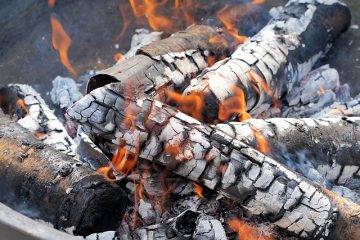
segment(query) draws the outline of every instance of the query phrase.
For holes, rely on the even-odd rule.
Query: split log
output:
[[[107,183],[103,178],[79,162],[36,139],[30,132],[15,122],[1,115],[0,120],[0,163],[1,193],[0,200],[8,204],[15,209],[19,209],[25,204],[27,213],[35,217],[51,222],[58,229],[72,229],[75,235],[87,235],[92,233],[115,229],[120,221],[127,207],[127,197],[124,192],[119,186]]]
[[[278,160],[282,159],[284,164],[292,165],[299,172],[306,175],[310,179],[317,176],[311,177],[312,169],[321,174],[327,180],[334,184],[351,186],[355,182],[359,183],[360,178],[359,163],[360,155],[358,138],[360,138],[360,117],[326,118],[315,119],[305,118],[301,119],[287,118],[276,118],[264,120],[260,119],[252,119],[242,122],[235,122],[219,124],[215,125],[214,128],[225,133],[233,138],[245,143],[256,148],[258,147],[258,140],[259,136],[263,137],[265,144],[268,144],[269,152]]]
[[[173,172],[190,180],[199,182],[208,188],[213,189],[238,202],[251,214],[267,220],[288,234],[303,238],[319,239],[330,236],[345,239],[356,239],[360,234],[358,222],[354,221],[352,213],[358,211],[357,205],[348,208],[349,215],[345,215],[337,210],[337,206],[343,204],[343,198],[331,199],[323,192],[322,188],[290,170],[278,162],[264,155],[242,142],[220,131],[205,125],[171,107],[149,98],[139,99],[136,103],[127,101],[122,97],[124,91],[119,84],[111,84],[92,91],[68,110],[68,114],[75,120],[83,125],[85,131],[92,134],[101,141],[100,147],[106,152],[116,153],[120,139],[122,146],[130,155],[135,156],[164,165]],[[347,224],[356,225],[351,233],[345,236],[341,232]],[[130,127],[124,119],[133,119],[134,126]],[[352,216],[351,221],[348,216]]]
[[[152,43],[139,49],[136,56],[120,62],[110,68],[100,72],[96,75],[92,77],[88,83],[87,92],[88,93],[97,88],[113,82],[117,82],[128,87],[128,96],[140,96],[145,93],[158,98],[164,101],[164,94],[160,90],[164,88],[181,92],[188,84],[188,80],[196,76],[212,62],[225,55],[227,50],[220,43],[210,43],[209,41],[212,37],[219,36],[217,32],[212,27],[203,25],[195,25],[183,31],[177,32],[168,38],[158,41]]]
[[[202,119],[212,122],[218,118],[219,106],[224,101],[236,95],[235,86],[244,92],[247,110],[253,115],[260,114],[269,108],[273,100],[282,99],[302,77],[310,71],[316,61],[325,54],[337,36],[347,29],[351,20],[350,12],[346,5],[336,0],[308,0],[304,1],[290,0],[284,8],[280,9],[277,15],[256,35],[250,38],[242,45],[228,58],[218,62],[191,81],[191,85],[185,89],[184,94],[199,93],[204,95],[205,103]],[[240,114],[236,111],[229,119],[233,119]]]

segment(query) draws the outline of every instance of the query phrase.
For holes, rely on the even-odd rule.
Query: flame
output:
[[[320,95],[321,95],[325,94],[325,89],[321,86],[320,85],[319,91]]]
[[[208,39],[210,40],[208,42],[212,44],[220,44],[224,46],[225,47],[229,46],[228,45],[228,43],[224,37],[219,36],[215,36]]]
[[[250,125],[250,126],[253,131],[255,138],[256,141],[258,146],[258,150],[262,153],[264,154],[268,153],[269,149],[267,140],[266,139],[258,129]]]
[[[239,240],[272,240],[272,237],[268,236],[263,236],[263,233],[258,229],[255,227],[248,225],[244,220],[236,219],[232,219],[226,222],[228,224],[230,228],[238,234]]]
[[[123,56],[122,55],[120,52],[119,52],[114,55],[114,59],[117,63],[120,59],[122,59]]]
[[[70,38],[63,28],[59,21],[52,15],[51,17],[52,35],[52,42],[53,48],[57,50],[59,54],[61,62],[72,75],[77,76],[77,73],[73,67],[70,63],[68,56],[68,51],[69,47],[71,44],[71,40]]]
[[[267,95],[271,96],[271,93],[270,88],[267,84],[265,80],[257,74],[254,70],[250,70],[250,71],[246,73],[249,79],[255,83],[259,84],[264,91]],[[259,91],[258,86],[253,86],[257,88],[255,90],[258,92],[256,93],[260,93],[260,89]]]
[[[126,32],[130,24],[129,18],[127,14],[127,12],[126,5],[121,5],[120,3],[119,8],[119,9],[122,21],[122,27],[120,32],[115,38],[116,41],[120,41],[122,39]]]
[[[243,10],[243,6],[232,6],[226,5],[226,6],[219,11],[218,11],[217,15],[218,19],[222,22],[226,29],[222,29],[222,31],[227,33],[232,37],[233,37],[237,44],[242,43],[247,39],[247,36],[239,35],[238,32],[237,28],[234,24],[239,24],[234,21],[238,15],[242,14]]]
[[[55,5],[56,0],[48,0],[48,4],[51,9],[53,9]]]
[[[167,90],[165,90],[165,94],[168,96],[170,101],[174,102],[178,105],[178,109],[183,112],[195,118],[200,121],[202,120],[202,111],[204,104],[204,99],[202,94],[197,92],[192,93],[188,95],[183,95]]]
[[[235,96],[229,98],[221,102],[219,106],[218,118],[222,121],[224,121],[228,120],[230,116],[234,114],[238,114],[239,116],[239,121],[243,121],[251,118],[251,116],[248,112],[247,113],[245,96],[243,90],[235,86],[234,85],[233,90],[235,92]]]
[[[266,1],[264,0],[253,0],[252,3],[253,4],[262,4]]]
[[[201,198],[204,198],[203,191],[202,185],[201,187],[199,184],[198,184],[194,182],[193,183],[193,189],[196,194]]]
[[[29,114],[29,110],[22,99],[18,99],[16,102],[16,106],[17,105],[23,109],[27,114]]]

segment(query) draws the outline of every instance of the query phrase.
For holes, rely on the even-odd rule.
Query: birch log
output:
[[[87,88],[88,93],[94,89],[113,82],[119,82],[119,84],[126,85],[128,89],[127,94],[130,96],[140,96],[145,93],[156,97],[161,100],[165,100],[164,95],[160,90],[164,88],[181,92],[188,85],[188,81],[197,75],[204,69],[209,66],[209,62],[214,61],[218,58],[224,56],[227,50],[220,43],[211,43],[210,39],[219,35],[212,27],[203,25],[195,25],[183,31],[177,32],[168,38],[158,41],[152,43],[139,49],[134,57],[122,61],[110,68],[100,72],[89,80]]]
[[[303,177],[240,141],[220,131],[205,125],[171,107],[149,98],[139,99],[136,103],[126,101],[122,96],[123,89],[117,84],[110,84],[91,92],[69,109],[68,114],[75,120],[82,124],[85,130],[101,141],[101,148],[106,152],[115,153],[120,140],[125,143],[124,148],[144,159],[164,165],[175,173],[188,179],[199,182],[208,188],[213,189],[238,202],[253,215],[262,217],[289,234],[303,238],[317,239],[332,236],[344,239],[355,239],[360,235],[358,222],[351,220],[342,211],[338,212],[337,206],[347,200],[341,198],[331,199],[326,195],[318,185],[309,182]],[[359,218],[360,215],[353,216],[353,212],[358,211],[358,205],[346,209],[352,217]],[[136,124],[130,128],[127,124],[123,124],[125,119],[124,113]],[[354,229],[349,234],[341,233],[347,224],[354,224],[348,229]],[[345,220],[346,224],[341,225]]]
[[[92,233],[115,229],[126,209],[128,200],[123,190],[118,186],[105,182],[102,177],[79,162],[36,139],[30,132],[13,121],[8,120],[5,116],[0,115],[0,164],[1,192],[0,201],[4,202],[17,209],[25,204],[27,213],[31,213],[32,217],[39,218],[54,224],[55,228],[72,230],[77,235],[87,235]]]
[[[212,123],[218,116],[219,104],[225,100],[235,95],[234,86],[240,88],[244,93],[248,111],[254,116],[265,111],[270,107],[272,100],[284,97],[301,78],[310,71],[316,61],[326,53],[336,37],[348,28],[351,18],[349,9],[341,1],[333,0],[290,0],[285,7],[280,9],[277,15],[256,35],[250,38],[242,45],[228,58],[218,62],[199,76],[191,81],[191,85],[185,89],[184,94],[198,92],[205,95],[205,107],[202,118]]]
[[[296,165],[301,172],[310,171],[309,165],[314,168],[329,181],[333,183],[343,185],[352,181],[359,181],[360,175],[359,168],[360,150],[358,139],[360,139],[360,117],[338,118],[327,118],[314,119],[306,118],[301,119],[287,118],[274,118],[265,120],[259,119],[251,119],[244,122],[237,122],[218,124],[214,126],[214,128],[227,134],[228,135],[249,145],[257,148],[257,132],[261,134],[269,145],[269,151],[287,161],[291,161],[288,156],[292,154],[305,153],[302,160],[300,155],[296,160]]]

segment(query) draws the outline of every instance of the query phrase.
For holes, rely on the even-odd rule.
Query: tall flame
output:
[[[228,120],[231,115],[235,114],[239,115],[239,121],[243,121],[251,118],[250,114],[247,111],[247,109],[245,97],[243,90],[235,86],[234,85],[233,90],[235,93],[235,95],[221,102],[219,106],[218,118],[222,121],[224,121]]]
[[[178,105],[178,109],[183,112],[195,118],[200,121],[202,120],[202,111],[204,104],[204,99],[202,94],[197,92],[192,93],[188,95],[183,95],[167,90],[166,89],[165,93],[168,97],[170,101],[174,102]]]
[[[258,229],[255,227],[248,225],[244,220],[236,219],[232,219],[227,222],[230,228],[238,234],[238,239],[241,240],[272,240],[273,238],[269,236],[264,236],[262,232]]]
[[[68,50],[71,44],[71,40],[70,38],[63,28],[59,21],[52,15],[51,17],[52,35],[52,42],[53,48],[57,50],[59,54],[61,62],[72,75],[77,76],[77,73],[73,67],[70,63],[68,56]]]

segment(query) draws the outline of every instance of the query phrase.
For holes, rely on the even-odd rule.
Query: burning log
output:
[[[35,135],[40,138],[43,142],[52,146],[56,149],[65,153],[71,156],[75,156],[75,149],[76,147],[74,142],[67,132],[63,125],[54,114],[53,112],[45,102],[39,93],[38,93],[31,87],[27,85],[17,84],[11,84],[0,89],[0,107],[8,114],[12,117],[16,117],[20,125],[29,130]]]
[[[337,36],[348,28],[351,18],[349,9],[339,1],[325,1],[313,0],[301,1],[291,0],[285,7],[280,9],[276,16],[256,35],[250,38],[233,53],[230,57],[219,62],[191,81],[191,85],[185,89],[184,94],[200,93],[204,95],[205,100],[203,115],[205,121],[212,122],[218,118],[218,114],[222,107],[229,111],[219,120],[231,120],[242,114],[239,109],[228,109],[224,102],[235,96],[244,95],[245,106],[239,106],[254,115],[260,114],[268,109],[274,100],[280,99],[289,92],[296,83],[306,74],[310,71],[316,61],[325,54]]]
[[[321,111],[311,116],[316,118],[321,117],[331,117],[356,116],[360,116],[360,96],[355,97],[355,98],[348,101],[338,102],[333,103],[333,104],[328,107],[325,108]]]
[[[360,138],[360,118],[356,117],[342,118],[324,118],[316,119],[304,118],[300,119],[288,118],[274,118],[265,120],[259,119],[250,119],[241,123],[237,122],[218,124],[214,126],[215,129],[221,131],[234,138],[256,148],[261,148],[261,144],[266,145],[266,152],[276,156],[276,159],[284,159],[284,163],[294,164],[297,171],[308,177],[311,173],[311,169],[317,171],[329,181],[334,184],[346,185],[350,186],[352,181],[358,182],[360,175],[359,168],[360,164],[358,160],[360,156],[358,139]],[[297,161],[289,161],[289,158],[293,160]]]
[[[54,149],[35,138],[31,132],[1,114],[0,119],[0,163],[1,191],[8,194],[1,194],[0,200],[15,208],[19,208],[24,204],[34,218],[39,218],[52,223],[57,229],[72,229],[74,234],[81,235],[87,235],[91,233],[115,229],[127,207],[127,197],[122,189],[118,186],[105,182],[102,177],[69,156]]]
[[[164,100],[160,90],[164,88],[172,90],[182,91],[188,84],[188,80],[196,76],[212,62],[216,61],[216,58],[222,57],[225,53],[224,46],[218,43],[210,43],[209,39],[219,35],[211,26],[195,25],[184,31],[177,32],[168,38],[152,43],[139,49],[134,57],[122,61],[110,68],[100,72],[90,79],[87,88],[87,93],[97,88],[113,82],[117,82],[128,87],[129,94],[133,96],[142,96],[144,93],[157,96],[157,98]]]
[[[92,134],[100,143],[102,150],[112,153],[125,152],[120,163],[135,162],[137,157],[158,163],[165,166],[173,172],[190,180],[196,181],[209,188],[215,190],[236,201],[246,209],[250,214],[262,217],[286,232],[297,237],[319,239],[330,235],[344,239],[355,239],[359,235],[358,216],[354,215],[358,210],[358,206],[349,204],[342,197],[331,198],[317,185],[309,182],[303,177],[244,143],[210,126],[207,126],[175,109],[150,98],[139,99],[136,103],[123,98],[123,90],[119,84],[110,84],[91,92],[69,109],[68,114],[83,126],[85,131]],[[346,237],[340,232],[349,224],[352,230]],[[344,204],[350,208],[343,210],[338,212],[338,207]]]

